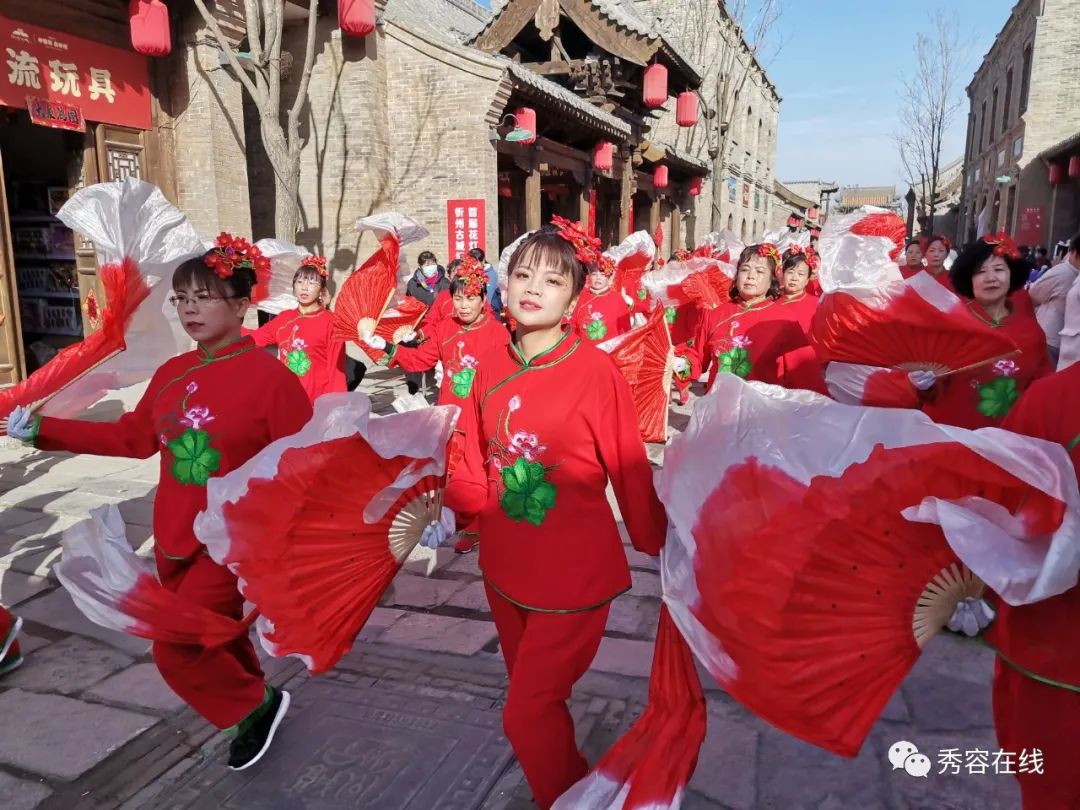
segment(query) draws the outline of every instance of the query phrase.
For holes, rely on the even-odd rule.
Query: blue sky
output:
[[[769,75],[783,98],[778,133],[777,178],[783,181],[822,179],[845,184],[900,185],[902,172],[892,134],[896,128],[901,71],[914,65],[914,41],[918,30],[931,31],[930,16],[937,8],[959,15],[962,49],[960,89],[963,101],[943,148],[943,163],[963,153],[967,111],[964,89],[1007,18],[1015,0],[907,0],[901,3],[871,3],[854,0],[783,0],[783,13],[769,37],[780,51],[765,64]]]

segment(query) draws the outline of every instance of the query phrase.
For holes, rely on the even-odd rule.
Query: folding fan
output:
[[[617,270],[614,285],[632,297],[640,289],[642,276],[651,266],[656,256],[657,249],[647,231],[638,231],[631,234],[618,245],[608,249],[605,254],[615,262]]]
[[[692,302],[684,287],[685,281],[693,275],[712,272],[708,279],[709,285],[718,290],[725,285],[715,272],[732,280],[736,272],[733,267],[713,259],[693,257],[684,262],[674,261],[668,263],[662,268],[643,274],[642,283],[652,297],[667,307],[676,307]]]
[[[312,255],[307,249],[283,240],[271,239],[263,239],[255,243],[263,255],[270,260],[271,270],[266,286],[265,296],[258,303],[258,309],[275,315],[298,306],[298,302],[293,293],[293,279],[304,259]]]
[[[659,619],[646,710],[585,777],[573,786],[554,803],[553,810],[606,810],[617,807],[623,810],[660,810],[679,807],[684,790],[696,767],[698,755],[706,733],[706,703],[691,651],[672,620],[667,608],[662,606]]]
[[[907,235],[907,228],[902,218],[894,212],[886,211],[871,212],[857,221],[850,227],[850,233],[855,236],[870,236],[887,238],[894,246],[888,254],[894,262],[903,250]]]
[[[690,301],[702,310],[711,310],[731,301],[729,295],[734,280],[727,275],[717,266],[712,266],[702,271],[689,275],[681,284],[682,292]]]
[[[65,224],[92,240],[98,253],[100,282],[105,293],[105,309],[98,314],[99,301],[93,292],[87,300],[87,317],[101,321],[101,328],[81,342],[68,347],[23,382],[0,393],[0,418],[6,417],[16,405],[40,407],[45,415],[72,417],[101,398],[107,391],[133,385],[149,378],[160,365],[181,350],[181,343],[175,338],[164,308],[172,270],[181,262],[201,252],[201,241],[184,216],[152,185],[131,178],[123,182],[96,184],[77,191],[57,215]]]
[[[818,251],[821,258],[819,273],[820,284],[825,293],[841,290],[850,291],[854,289],[873,290],[891,282],[903,280],[895,258],[898,249],[896,239],[904,224],[895,213],[867,206],[848,214],[831,216],[818,241]]]
[[[674,364],[674,351],[662,308],[655,308],[644,325],[597,346],[609,354],[630,385],[638,418],[641,437],[644,442],[665,442],[667,438],[669,392],[671,388]]]
[[[205,608],[164,588],[155,576],[149,562],[138,557],[127,542],[124,522],[116,504],[91,509],[91,517],[63,531],[62,557],[53,570],[82,614],[98,625],[154,641],[207,647],[220,646],[246,634],[253,616],[243,621],[235,620]]]
[[[296,655],[315,673],[327,671],[349,648],[388,585],[430,524],[441,521],[447,446],[457,415],[456,407],[437,407],[380,417],[371,416],[368,397],[355,394],[326,394],[316,402],[313,420],[298,434],[276,442],[238,470],[209,482],[207,510],[196,518],[195,532],[216,562],[227,566],[238,576],[244,596],[259,608],[258,633],[265,648],[275,656]]]
[[[388,309],[378,323],[375,329],[375,335],[384,339],[389,344],[402,342],[410,332],[414,332],[429,310],[423,303],[414,298],[406,298],[396,306]],[[384,351],[377,350],[365,345],[364,350],[372,359],[377,361],[385,355]]]
[[[692,649],[727,692],[760,717],[795,736],[844,756],[855,756],[875,720],[928,641],[947,622],[959,600],[982,592],[983,581],[1011,604],[1038,600],[1069,588],[1080,565],[1080,538],[1075,537],[1080,499],[1060,447],[997,431],[967,431],[933,424],[916,412],[848,407],[808,393],[755,384],[722,374],[712,394],[699,402],[688,430],[670,444],[656,486],[673,524],[663,554],[665,601]],[[799,424],[829,424],[829,430],[792,431]]]

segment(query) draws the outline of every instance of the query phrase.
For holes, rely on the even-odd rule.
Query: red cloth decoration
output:
[[[593,155],[594,168],[599,171],[609,171],[613,168],[614,150],[614,144],[610,142],[599,142],[594,149],[594,157]]]
[[[517,122],[517,126],[522,129],[527,130],[532,134],[529,138],[518,142],[525,145],[536,143],[537,137],[537,115],[535,109],[528,107],[522,107],[515,110],[514,115]]]
[[[663,65],[656,62],[645,69],[643,76],[643,101],[646,107],[655,108],[662,106],[668,99],[668,69]]]
[[[1054,163],[1049,166],[1049,183],[1053,185],[1062,183],[1064,179],[1064,173],[1060,164]]]
[[[662,221],[658,225],[653,237],[654,244],[655,244],[659,252],[662,248],[664,234]]]
[[[689,191],[689,195],[693,197],[700,196],[702,190],[703,182],[702,177],[695,177],[691,179],[688,191]]]
[[[676,122],[679,127],[690,127],[695,125],[698,121],[698,99],[696,94],[691,91],[686,91],[678,95],[676,109]]]
[[[578,260],[588,266],[595,265],[599,262],[601,243],[598,238],[589,234],[581,222],[576,223],[557,215],[552,217],[551,224],[557,229],[560,236],[574,246]]]
[[[665,165],[659,165],[655,167],[653,179],[654,187],[658,189],[666,188],[669,184],[669,168]]]
[[[375,30],[376,22],[375,4],[374,0],[338,0],[338,15],[339,27],[344,33],[358,37],[365,37]]]
[[[131,43],[136,52],[153,57],[165,57],[171,52],[171,34],[168,7],[160,0],[129,0],[129,23]]]

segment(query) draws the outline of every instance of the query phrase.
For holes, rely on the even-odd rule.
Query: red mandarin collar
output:
[[[242,336],[236,340],[225,345],[220,348],[215,352],[209,352],[201,343],[197,347],[197,351],[201,360],[205,361],[222,360],[256,347],[252,336]]]
[[[553,346],[537,355],[527,362],[511,339],[507,348],[513,360],[524,369],[534,369],[547,367],[563,360],[571,354],[581,345],[582,341],[571,329],[564,328],[562,336]]]

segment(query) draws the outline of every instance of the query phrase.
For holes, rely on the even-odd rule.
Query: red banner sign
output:
[[[448,261],[463,257],[470,250],[477,247],[486,251],[485,242],[486,222],[485,199],[472,199],[470,200],[447,200],[448,242]]]
[[[32,96],[27,96],[27,107],[31,121],[35,124],[74,131],[85,132],[85,121],[79,107],[61,102],[55,102]]]
[[[0,105],[22,108],[31,99],[50,102],[50,111],[58,104],[77,108],[86,120],[144,129],[151,128],[151,99],[148,81],[147,58],[141,55],[13,20],[0,16]]]
[[[1042,216],[1043,210],[1041,206],[1027,206],[1021,208],[1018,225],[1015,236],[1015,240],[1018,244],[1039,245],[1043,238],[1043,229]]]

